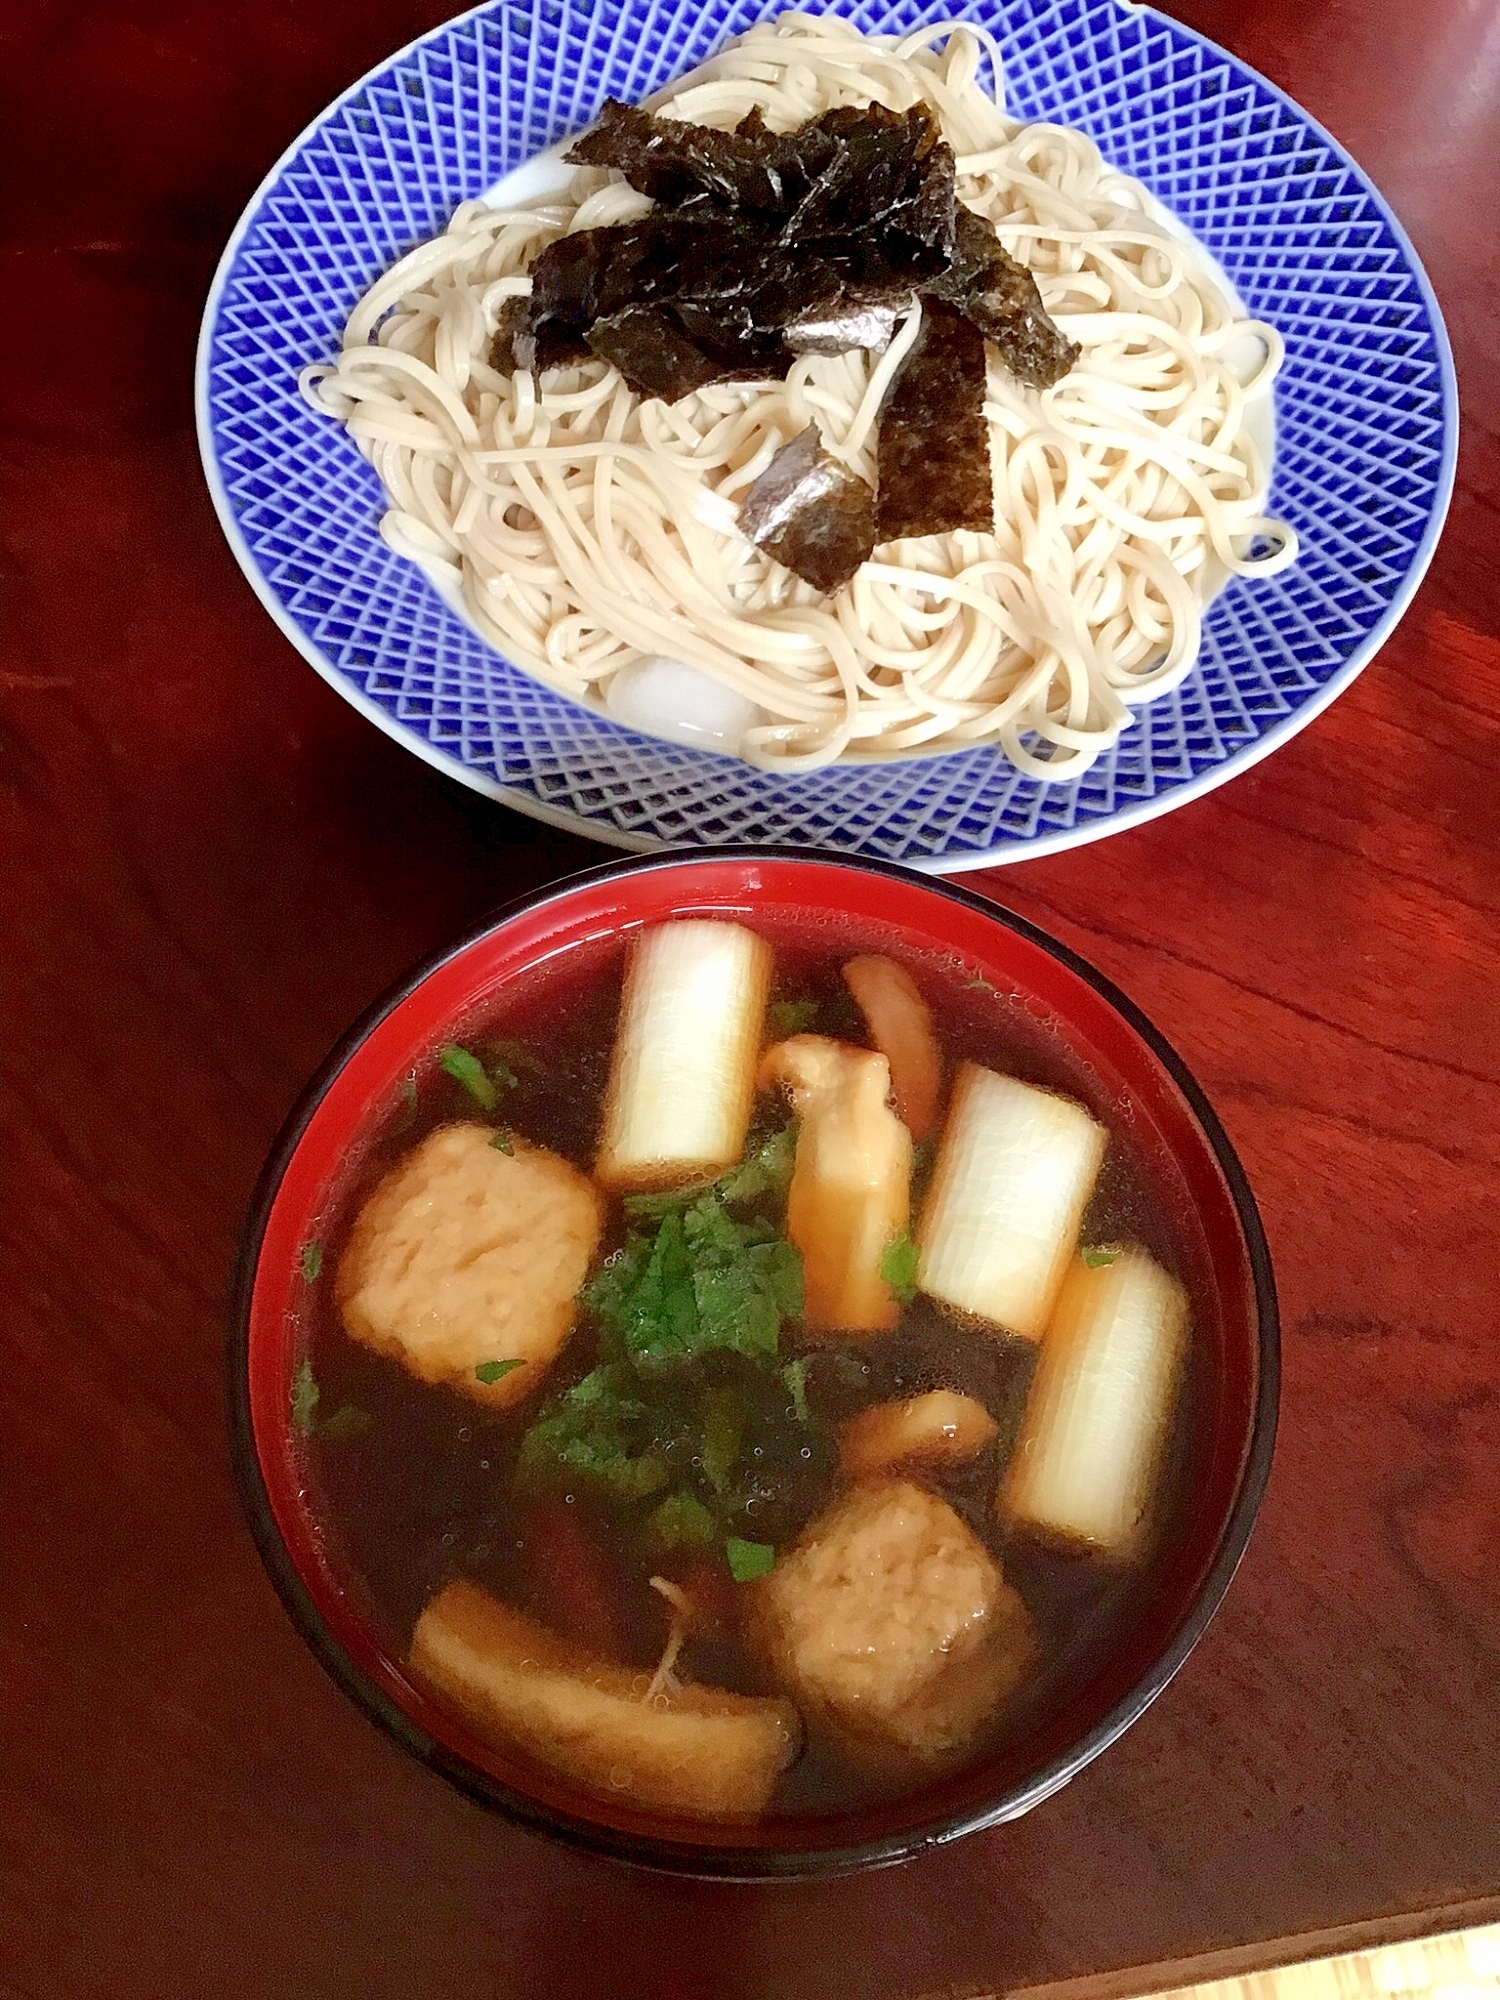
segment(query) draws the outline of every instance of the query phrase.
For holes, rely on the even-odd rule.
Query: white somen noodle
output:
[[[737,505],[778,449],[815,420],[829,449],[875,484],[881,399],[918,330],[910,312],[884,355],[802,356],[781,382],[714,386],[671,405],[638,397],[607,362],[507,375],[487,358],[504,299],[530,290],[529,264],[559,234],[635,220],[651,205],[611,172],[579,167],[562,191],[510,208],[463,203],[442,236],[415,249],[372,287],[351,314],[338,363],[304,370],[304,393],[345,424],[390,497],[381,534],[449,591],[492,645],[550,685],[599,709],[620,671],[656,655],[687,663],[744,701],[743,758],[779,770],[996,743],[1023,770],[1049,780],[1078,777],[1116,738],[1135,707],[1177,686],[1197,660],[1203,602],[1227,575],[1266,576],[1296,559],[1293,531],[1265,516],[1269,471],[1245,415],[1279,368],[1283,344],[1273,328],[1243,318],[1202,254],[1164,222],[1141,184],[1111,169],[1081,131],[1010,120],[978,80],[986,54],[999,84],[999,57],[981,30],[948,23],[904,37],[864,37],[842,20],[790,14],[756,28],[652,102],[671,115],[727,129],[757,106],[775,131],[790,131],[835,105],[930,106],[957,157],[958,197],[993,222],[1005,247],[1033,271],[1049,313],[1083,353],[1051,390],[1025,387],[989,348],[987,404],[997,528],[885,543],[839,592],[825,598],[738,534]]]

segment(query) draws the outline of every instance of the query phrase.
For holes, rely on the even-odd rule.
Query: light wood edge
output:
[[[1139,1965],[1039,1985],[999,1989],[988,1987],[947,1987],[916,1996],[916,2000],[1147,2000],[1169,1995],[1180,1996],[1206,1986],[1373,1953],[1390,1947],[1458,1937],[1463,1933],[1500,1925],[1500,1895],[1490,1895],[1419,1912],[1400,1912],[1273,1940],[1263,1940],[1159,1963]],[[1476,1990],[1482,1982],[1500,1990],[1500,1979],[1470,1973]],[[1400,1990],[1384,1980],[1366,1989],[1389,1996]],[[1294,2000],[1291,1980],[1286,1980],[1286,1999]],[[1346,1990],[1359,1991],[1359,1982],[1351,1980]]]

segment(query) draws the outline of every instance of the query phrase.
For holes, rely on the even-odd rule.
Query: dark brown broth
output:
[[[690,1559],[662,1556],[583,1487],[551,1499],[519,1501],[510,1490],[520,1439],[544,1398],[498,1415],[448,1389],[429,1386],[347,1338],[331,1308],[332,1278],[350,1219],[375,1181],[438,1123],[483,1115],[462,1087],[431,1065],[366,1151],[329,1231],[307,1346],[325,1414],[350,1404],[370,1419],[359,1436],[307,1439],[307,1474],[332,1564],[385,1647],[403,1658],[419,1611],[450,1578],[466,1577],[557,1629],[628,1663],[651,1668],[667,1636],[667,1608],[647,1582],[653,1571],[681,1577]],[[998,1478],[1016,1433],[1035,1356],[1029,1342],[995,1336],[919,1295],[893,1333],[840,1343],[858,1370],[831,1366],[823,1349],[792,1340],[787,1351],[811,1354],[809,1389],[817,1415],[829,1424],[874,1401],[942,1386],[976,1396],[997,1416],[1001,1435],[979,1457],[933,1482],[995,1554],[1028,1603],[1043,1643],[1044,1669],[995,1734],[1018,1731],[1102,1664],[1150,1583],[1150,1571],[1122,1573],[1007,1531],[993,1508]],[[755,921],[778,949],[773,1000],[816,1000],[814,1031],[862,1042],[868,1038],[839,968],[853,953],[878,949],[906,961],[928,997],[950,1065],[966,1058],[1081,1098],[1111,1127],[1110,1153],[1085,1221],[1084,1242],[1137,1241],[1194,1290],[1185,1193],[1151,1184],[1132,1133],[1130,1108],[1114,1103],[1050,1022],[956,964],[837,921],[795,926]],[[505,1009],[462,1024],[452,1038],[472,1047],[503,1036],[537,1052],[541,1073],[517,1065],[520,1083],[490,1114],[587,1171],[592,1161],[618,1006],[621,952],[574,954],[512,992]],[[838,1811],[885,1789],[815,1738],[782,1781],[777,1810],[790,1815]],[[752,1693],[771,1691],[764,1672],[729,1633],[688,1643],[680,1667],[695,1679]],[[1196,1454],[1202,1354],[1195,1350],[1173,1439],[1162,1525],[1168,1535]],[[575,1528],[615,1580],[607,1606],[571,1587],[566,1548]],[[581,1326],[547,1381],[548,1396],[592,1367],[591,1335]],[[600,1254],[619,1242],[624,1225],[616,1213]]]

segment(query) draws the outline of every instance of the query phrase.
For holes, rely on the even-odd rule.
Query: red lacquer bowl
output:
[[[229,1354],[229,1410],[236,1475],[259,1550],[296,1626],[337,1683],[406,1749],[469,1795],[535,1830],[637,1863],[709,1879],[764,1879],[827,1875],[892,1861],[1030,1811],[1112,1743],[1167,1685],[1217,1609],[1247,1542],[1271,1462],[1277,1403],[1278,1337],[1273,1277],[1252,1195],[1217,1119],[1177,1056],[1135,1007],[1087,964],[1027,923],[964,891],[879,863],[755,848],[684,853],[610,865],[560,883],[500,912],[386,996],[333,1053],[285,1126],[256,1194],[234,1287]],[[598,950],[642,925],[689,913],[758,914],[774,925],[836,913],[870,935],[955,957],[1054,1027],[1129,1128],[1142,1163],[1181,1216],[1196,1310],[1199,1388],[1191,1485],[1177,1528],[1120,1646],[1033,1729],[989,1759],[904,1800],[822,1817],[715,1829],[605,1805],[574,1787],[486,1747],[409,1680],[341,1583],[304,1490],[290,1415],[302,1303],[301,1246],[320,1234],[405,1076],[461,1023],[557,953]]]

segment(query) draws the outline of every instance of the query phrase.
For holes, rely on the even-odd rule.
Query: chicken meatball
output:
[[[942,1766],[966,1753],[1039,1657],[1037,1637],[1026,1606],[985,1546],[946,1502],[910,1481],[885,1480],[856,1486],[808,1526],[800,1540],[754,1588],[751,1621],[755,1639],[772,1670],[809,1717],[819,1719],[851,1757],[870,1766]]]
[[[355,1340],[398,1360],[421,1381],[446,1384],[496,1409],[516,1405],[538,1385],[572,1329],[577,1295],[597,1247],[602,1225],[602,1202],[591,1182],[560,1157],[513,1134],[502,1152],[490,1127],[462,1122],[438,1128],[385,1176],[359,1212],[338,1268],[337,1303],[346,1329]],[[493,1362],[521,1364],[494,1371]]]

